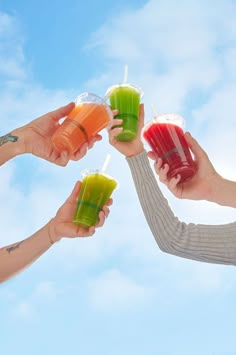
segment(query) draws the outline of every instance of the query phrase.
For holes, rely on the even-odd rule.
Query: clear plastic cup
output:
[[[141,134],[143,142],[147,142],[157,157],[162,159],[164,164],[169,164],[169,170],[167,175],[169,179],[179,174],[180,174],[181,178],[180,182],[184,182],[192,178],[196,171],[190,150],[184,136],[184,119],[180,115],[174,114],[162,114],[155,117],[143,127]]]
[[[99,170],[85,170],[82,174],[82,183],[78,198],[76,209],[74,215],[73,222],[78,225],[84,229],[89,229],[89,227],[94,226],[98,223],[99,219],[98,216],[104,205],[106,204],[112,193],[118,186],[117,180],[103,172]]]
[[[123,127],[123,131],[115,137],[121,141],[130,141],[136,138],[138,129],[138,125],[140,102],[143,95],[142,90],[138,87],[134,85],[127,83],[123,83],[121,84],[115,85],[109,88],[106,93],[106,97],[109,98],[110,104],[112,110],[118,109],[118,113],[115,118],[123,120],[123,124],[117,127]]]
[[[104,99],[92,93],[83,93],[76,98],[76,105],[56,131],[52,137],[52,142],[56,150],[60,152],[67,151],[69,155],[72,154],[80,149],[83,144],[87,142],[99,132],[110,124],[113,116],[110,108]]]

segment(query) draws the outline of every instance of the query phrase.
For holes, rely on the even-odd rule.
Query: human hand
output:
[[[111,206],[114,201],[110,198],[108,201],[103,207],[102,211],[99,212],[99,221],[96,226],[92,226],[87,230],[84,229],[72,222],[74,214],[76,207],[78,197],[81,186],[81,182],[79,180],[75,185],[73,190],[71,194],[57,212],[55,217],[50,221],[49,227],[50,239],[54,242],[59,241],[63,237],[71,238],[82,237],[87,237],[92,236],[95,232],[95,228],[102,227],[104,223],[110,212],[109,206]]]
[[[142,104],[141,103],[140,107],[137,137],[133,140],[129,142],[122,142],[116,139],[117,135],[122,132],[123,128],[122,127],[118,127],[112,128],[113,127],[122,124],[122,119],[113,119],[109,129],[108,128],[109,140],[110,144],[115,148],[121,153],[128,157],[134,156],[140,153],[145,150],[144,149],[143,144],[141,140],[141,131],[144,124],[144,105]],[[114,110],[113,113],[114,116],[118,114],[118,110]]]
[[[82,146],[80,150],[77,151],[72,155],[70,157],[66,151],[60,153],[53,147],[51,139],[52,136],[59,126],[59,120],[68,115],[74,107],[76,105],[72,102],[67,105],[59,108],[44,115],[34,120],[27,124],[21,129],[23,137],[24,145],[24,153],[31,153],[36,156],[61,166],[66,166],[70,159],[76,161],[82,158],[86,154],[88,149],[92,148],[96,141],[99,141],[103,138],[98,134],[87,143]]]
[[[165,184],[172,193],[178,198],[184,199],[201,200],[211,200],[212,190],[216,183],[216,180],[220,179],[220,175],[217,173],[208,157],[208,156],[195,139],[189,133],[185,133],[185,138],[194,156],[194,161],[196,168],[196,172],[192,179],[183,183],[180,183],[180,178],[181,178],[179,174],[175,177],[168,179],[167,175],[169,168],[168,164],[163,164],[162,158],[156,159],[155,152],[148,152],[148,157],[155,161],[154,167],[160,181]]]

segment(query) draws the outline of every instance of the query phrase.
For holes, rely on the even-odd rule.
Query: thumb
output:
[[[139,126],[139,130],[141,131],[144,125],[144,114],[145,116],[144,109],[144,104],[142,104],[144,103],[140,104],[139,117],[139,122],[138,120],[139,124],[138,122]]]
[[[196,160],[203,159],[201,158],[206,158],[207,156],[206,152],[203,150],[199,144],[196,139],[193,138],[189,132],[186,132],[185,134],[185,138],[190,149],[193,153]]]
[[[57,121],[62,118],[69,114],[73,109],[75,107],[75,103],[74,102],[70,102],[70,103],[55,110],[50,112],[50,115],[53,119]]]

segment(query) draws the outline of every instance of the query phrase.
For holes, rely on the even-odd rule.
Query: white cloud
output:
[[[20,30],[20,26],[16,18],[5,13],[0,13],[0,69],[0,75],[1,79],[9,80],[12,79],[23,80],[27,78],[25,64],[26,66],[23,50],[24,39],[22,34]]]
[[[24,294],[24,300],[16,300],[12,306],[11,316],[15,318],[15,317],[26,320],[34,321],[40,315],[40,311],[41,307],[50,306],[51,303],[56,301],[57,297],[61,294],[62,290],[61,292],[53,282],[46,280],[37,284],[33,290],[28,290],[28,294]]]
[[[12,316],[18,318],[18,317],[25,320],[30,320],[35,316],[34,309],[30,303],[26,302],[20,302],[12,312]]]
[[[109,312],[114,311],[114,312],[132,310],[137,308],[144,307],[149,300],[152,295],[152,290],[137,283],[123,274],[117,269],[113,269],[103,273],[96,279],[89,281],[88,286],[89,297],[89,301],[93,307],[97,309],[102,311]]]

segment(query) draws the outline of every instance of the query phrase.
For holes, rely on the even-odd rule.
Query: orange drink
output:
[[[76,105],[56,131],[52,137],[52,142],[56,150],[60,152],[65,151],[69,153],[67,154],[72,154],[81,148],[83,144],[87,142],[99,132],[110,124],[112,116],[112,112],[110,108],[103,99],[98,96],[94,94],[89,93],[86,93],[79,95],[76,101]]]

